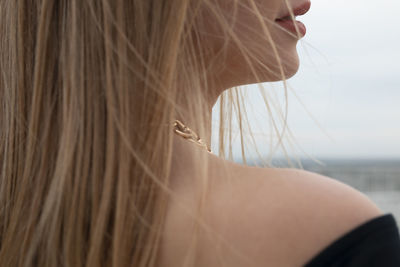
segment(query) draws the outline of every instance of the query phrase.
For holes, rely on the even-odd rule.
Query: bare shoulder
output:
[[[375,216],[381,214],[379,208],[364,194],[348,185],[326,176],[302,170],[288,169],[255,169],[254,174],[253,181],[249,183],[259,186],[266,192],[270,190],[271,186],[276,186],[277,192],[287,199],[286,204],[296,206],[296,208],[318,219],[328,219],[328,221],[337,221],[339,215],[345,223],[346,220],[358,222]]]
[[[210,211],[214,211],[210,218],[217,232],[221,232],[230,244],[234,244],[235,250],[241,252],[235,260],[235,253],[226,257],[232,259],[229,266],[299,266],[305,263],[320,251],[341,236],[360,225],[383,214],[381,210],[363,194],[347,185],[330,178],[302,170],[249,168],[243,167],[236,170],[232,182],[224,184],[214,198]]]
[[[216,172],[210,175],[211,190],[207,195],[207,200],[204,204],[204,222],[207,227],[200,229],[197,248],[196,260],[199,266],[217,267],[222,266],[242,266],[257,267],[274,266],[285,267],[302,266],[335,240],[356,227],[383,214],[363,193],[331,178],[300,170],[284,169],[267,169],[247,167],[239,165],[229,165],[221,172],[219,166],[215,167]],[[179,205],[171,204],[168,213],[160,259],[163,267],[178,266],[185,260],[193,243],[191,237],[193,220]],[[188,210],[193,211],[197,208],[196,186],[185,186],[178,191],[179,199],[173,203],[185,204]]]

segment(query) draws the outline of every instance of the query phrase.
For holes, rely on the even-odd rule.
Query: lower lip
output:
[[[276,23],[287,30],[297,35],[296,27],[297,25],[297,28],[301,37],[305,36],[306,32],[306,28],[304,24],[303,23],[299,21],[285,20],[277,20]]]

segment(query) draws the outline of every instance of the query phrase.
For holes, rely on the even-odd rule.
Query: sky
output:
[[[307,26],[307,35],[299,42],[298,49],[301,64],[298,73],[289,80],[288,125],[294,136],[296,156],[323,158],[400,158],[400,23],[398,17],[400,13],[400,0],[313,0],[310,12],[298,18]],[[263,110],[263,103],[260,99],[255,86],[250,86],[248,91],[250,106],[256,110]],[[258,123],[261,111],[248,114],[253,128],[258,128],[255,133],[269,131]],[[255,134],[261,154],[267,154],[270,150],[266,137],[259,137]],[[273,86],[278,98],[283,99],[283,89],[281,83],[264,84],[266,88]],[[213,147],[216,151],[216,130],[214,129]],[[235,156],[240,153],[238,142],[234,149]]]

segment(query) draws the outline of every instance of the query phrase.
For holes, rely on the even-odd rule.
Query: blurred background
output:
[[[298,73],[288,81],[288,111],[287,120],[290,131],[286,131],[284,144],[290,156],[301,159],[298,166],[342,181],[365,193],[383,210],[394,214],[400,223],[400,78],[400,23],[397,18],[400,13],[400,1],[392,0],[314,0],[310,11],[305,15],[298,18],[307,26],[307,33],[298,46],[301,65]],[[250,164],[259,164],[257,153],[276,166],[284,165],[285,149],[276,150],[272,144],[277,143],[277,134],[273,133],[264,102],[257,85],[249,85],[241,91],[248,101],[246,106],[251,128],[257,145],[245,151]],[[261,84],[267,89],[269,101],[285,109],[285,91],[282,83]],[[212,150],[218,152],[218,120],[219,108],[217,103],[213,112],[213,131]],[[241,148],[239,136],[234,136],[233,153],[234,160],[240,162]],[[278,130],[283,128],[281,114],[277,111],[270,115],[277,117]]]

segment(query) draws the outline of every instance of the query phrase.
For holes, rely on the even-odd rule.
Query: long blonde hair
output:
[[[172,122],[184,112],[187,117],[196,118],[197,125],[189,125],[201,134],[205,132],[202,119],[195,115],[205,112],[207,100],[204,93],[210,85],[206,79],[207,67],[196,53],[196,38],[192,33],[195,28],[196,11],[202,2],[212,10],[211,1],[189,0],[158,1],[154,0],[2,0],[0,4],[0,104],[0,266],[33,267],[86,266],[90,267],[155,266],[170,192],[168,188],[172,149]],[[224,21],[219,20],[227,36],[234,36]],[[183,110],[178,104],[189,103],[190,110]],[[221,126],[221,136],[225,135],[225,126]],[[225,111],[220,114],[224,122]],[[219,144],[224,149],[224,139]]]

